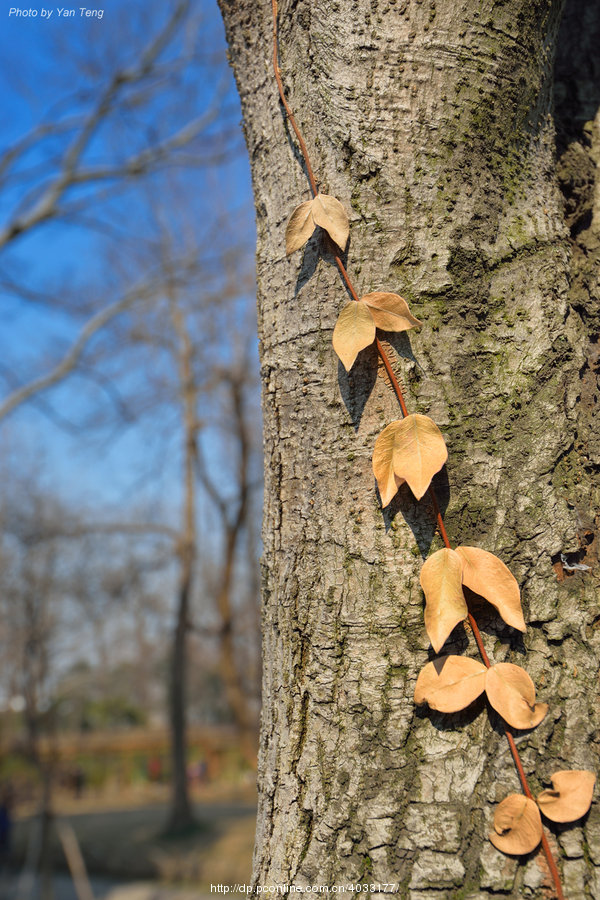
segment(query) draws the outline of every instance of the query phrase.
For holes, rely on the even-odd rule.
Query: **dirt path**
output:
[[[198,826],[185,835],[175,838],[162,834],[167,811],[163,805],[66,815],[75,832],[89,873],[93,876],[110,880],[112,888],[123,882],[146,882],[146,888],[139,884],[135,893],[129,884],[129,895],[109,895],[111,900],[168,900],[158,891],[157,883],[196,885],[200,886],[191,894],[178,894],[180,900],[200,897],[199,890],[210,891],[210,883],[245,883],[249,881],[255,828],[255,804],[247,802],[199,805],[195,808]],[[15,831],[15,865],[21,867],[26,854],[26,847],[36,820],[28,818],[18,822]],[[55,871],[65,870],[64,855],[55,834],[50,845]]]
[[[118,883],[112,880],[93,878],[91,882],[94,900],[209,900],[210,895],[191,888],[181,889],[161,885],[155,882],[144,882]],[[69,876],[61,875],[53,879],[54,900],[78,900]],[[16,877],[0,884],[0,897],[4,900],[18,900],[18,878]],[[39,893],[39,885],[35,881],[32,885],[28,885],[27,900],[37,900]]]

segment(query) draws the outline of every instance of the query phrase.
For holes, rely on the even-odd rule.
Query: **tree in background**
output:
[[[424,326],[393,344],[411,411],[426,413],[443,429],[450,455],[448,467],[435,481],[452,542],[484,547],[501,557],[518,577],[529,628],[522,641],[489,614],[484,620],[485,643],[495,661],[517,660],[526,648],[526,666],[552,710],[536,731],[518,737],[520,751],[535,790],[558,768],[598,769],[598,500],[597,339],[599,318],[597,181],[599,81],[594,51],[600,32],[600,8],[569,0],[561,25],[562,5],[554,2],[335,2],[281,0],[279,14],[281,76],[322,191],[340,199],[350,216],[350,240],[344,260],[359,292],[398,291]],[[264,699],[259,770],[260,797],[254,877],[256,884],[393,883],[410,897],[546,896],[538,863],[502,857],[488,842],[490,800],[500,799],[519,785],[502,731],[471,710],[448,719],[413,705],[414,682],[429,656],[418,575],[424,558],[439,545],[434,508],[404,487],[383,515],[374,489],[371,458],[375,438],[398,414],[394,396],[376,374],[375,351],[367,350],[347,375],[330,347],[337,314],[349,300],[319,228],[301,252],[285,259],[285,226],[293,210],[310,196],[305,160],[279,100],[272,69],[273,27],[269,0],[220,0],[242,104],[257,209],[259,312],[265,429],[264,612]],[[572,898],[600,892],[598,847],[600,821],[595,806],[569,843],[558,833],[566,895]],[[471,647],[472,637],[460,626],[446,652]]]
[[[140,543],[161,537],[175,598],[170,701],[173,738],[174,793],[169,825],[177,830],[190,822],[185,753],[187,650],[189,631],[220,646],[222,680],[245,746],[254,722],[245,707],[248,691],[236,659],[252,644],[233,623],[238,612],[255,601],[246,588],[253,565],[252,518],[256,510],[257,436],[253,378],[237,386],[233,374],[253,356],[252,326],[245,311],[253,289],[247,239],[240,240],[230,219],[242,215],[235,191],[222,186],[241,177],[230,165],[240,147],[237,110],[202,4],[176,2],[167,13],[160,4],[138,4],[121,12],[119,22],[99,23],[55,46],[54,59],[61,54],[61,69],[44,88],[47,110],[31,109],[29,127],[0,154],[5,219],[0,234],[3,255],[0,286],[15,327],[6,335],[1,374],[8,391],[0,404],[5,434],[19,435],[19,415],[28,403],[83,443],[104,447],[108,456],[128,433],[131,457],[143,465],[128,491],[139,490],[135,513],[117,485],[109,484],[102,514],[74,521],[72,535],[110,533]],[[97,585],[79,585],[92,617],[102,594]],[[115,28],[121,28],[118,46],[110,40]],[[210,567],[211,588],[201,580]],[[229,165],[224,176],[215,174],[220,165]]]

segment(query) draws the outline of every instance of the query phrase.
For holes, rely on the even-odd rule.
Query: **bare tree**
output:
[[[202,408],[215,410],[207,395],[231,347],[228,342],[214,343],[209,338],[226,328],[225,316],[235,303],[246,303],[254,283],[248,279],[247,248],[227,238],[230,201],[217,189],[202,202],[189,202],[192,191],[201,199],[207,183],[206,168],[230,159],[240,146],[235,110],[221,64],[215,64],[203,35],[201,11],[196,4],[177,1],[166,15],[160,4],[151,5],[150,36],[124,22],[124,33],[132,36],[130,53],[109,47],[82,60],[82,84],[55,103],[38,126],[3,151],[0,166],[9,211],[0,232],[0,247],[4,252],[0,288],[18,303],[59,313],[68,319],[70,335],[59,354],[53,345],[30,373],[8,351],[0,375],[9,389],[0,404],[0,419],[15,421],[23,406],[35,404],[59,424],[69,425],[69,410],[54,406],[51,391],[77,379],[89,383],[84,416],[74,427],[87,441],[129,427],[152,430],[164,444],[163,458],[173,475],[181,503],[128,522],[118,514],[101,523],[96,515],[86,522],[63,523],[63,534],[122,534],[139,541],[159,532],[166,538],[177,566],[170,699],[173,745],[174,795],[169,825],[183,828],[191,818],[185,763],[186,658],[193,597],[202,591],[197,582],[199,525],[205,525],[197,505],[207,488],[198,476],[199,433],[206,430]],[[223,533],[223,583],[216,593],[221,619],[216,629],[221,648],[223,678],[234,714],[249,747],[250,724],[237,669],[232,591],[239,574],[240,549],[250,516],[251,467],[256,444],[248,439],[246,388],[233,388],[240,431],[232,443],[240,448],[239,493],[219,502],[215,534]],[[104,265],[101,275],[92,271],[85,293],[49,276],[42,287],[22,271],[16,252],[24,239],[40,240],[60,227],[75,228],[88,236]],[[92,618],[96,612],[90,590],[80,586]],[[234,517],[220,515],[224,505],[239,505]],[[142,22],[145,11],[140,3],[133,16]],[[98,31],[95,47],[108,39]],[[96,615],[99,637],[105,620]],[[28,170],[30,158],[42,161]]]
[[[220,668],[228,702],[238,728],[244,754],[249,759],[254,759],[256,720],[242,673],[245,669],[240,663],[241,651],[235,639],[235,618],[241,611],[234,606],[234,593],[239,590],[239,559],[245,541],[251,540],[252,502],[257,485],[257,476],[253,469],[253,456],[256,451],[256,433],[253,427],[248,383],[251,379],[251,361],[247,355],[236,362],[234,369],[227,369],[220,373],[221,389],[228,396],[230,421],[229,430],[231,444],[237,455],[237,470],[233,480],[236,490],[233,497],[230,490],[225,494],[219,489],[218,483],[210,476],[198,446],[196,460],[200,480],[217,513],[222,545],[222,553],[217,565],[212,566],[211,579],[219,620],[217,631],[220,648]],[[250,565],[244,575],[252,580],[252,573],[256,568],[255,555],[250,551]],[[257,595],[257,586],[254,581],[250,593],[253,602]],[[252,626],[248,630],[252,635]]]
[[[153,268],[131,274],[131,256],[136,255],[137,229],[143,221],[145,197],[156,194],[156,178],[176,178],[185,172],[188,191],[192,182],[202,191],[202,178],[195,175],[235,154],[240,143],[227,94],[228,83],[202,40],[202,18],[190,0],[178,0],[167,15],[156,5],[150,36],[141,31],[145,22],[138,22],[138,32],[131,35],[129,60],[114,59],[107,49],[104,67],[92,66],[92,72],[80,71],[81,84],[75,90],[59,82],[55,89],[62,92],[42,121],[28,133],[0,151],[0,186],[6,211],[0,230],[0,250],[4,251],[0,273],[0,290],[20,303],[44,305],[71,315],[80,330],[62,356],[48,364],[46,372],[25,379],[5,362],[0,374],[12,389],[0,404],[0,419],[22,404],[58,383],[79,366],[95,336],[135,303],[143,303],[152,290]],[[47,275],[42,287],[34,285],[29,274],[23,276],[20,260],[11,253],[12,245],[25,238],[37,240],[37,233],[55,233],[57,228],[78,228],[79,235],[87,233],[110,258],[114,269],[108,282],[86,290],[87,300],[61,283],[49,291]],[[197,78],[209,63],[212,77],[191,96],[186,85],[193,73]],[[128,115],[139,123],[133,152],[127,153],[130,143],[124,133]],[[100,45],[110,39],[104,30],[83,37]],[[123,228],[121,211],[124,205],[132,209],[131,228]],[[141,7],[132,9],[132,21],[139,19]],[[159,113],[167,101],[170,114]]]
[[[5,695],[22,697],[25,732],[23,749],[24,756],[38,773],[41,786],[41,797],[39,809],[39,865],[41,877],[41,893],[43,900],[52,897],[50,849],[50,832],[53,816],[52,793],[55,773],[51,754],[42,752],[41,739],[52,740],[54,733],[51,679],[59,615],[58,600],[64,587],[56,536],[62,517],[61,506],[52,498],[30,495],[17,513],[5,496],[0,513],[0,549],[2,593],[2,620],[9,624],[2,635],[3,653],[3,684]]]
[[[247,386],[252,383],[247,355],[223,368],[210,363],[202,340],[193,339],[192,322],[196,322],[196,333],[203,334],[210,330],[210,321],[217,303],[227,303],[227,293],[203,299],[201,315],[177,285],[167,239],[163,233],[162,262],[165,275],[166,310],[173,338],[170,344],[174,356],[175,390],[181,418],[181,526],[175,550],[178,561],[177,609],[171,657],[170,708],[172,734],[173,778],[173,798],[169,822],[171,830],[185,828],[191,820],[187,786],[186,749],[186,715],[188,636],[192,620],[192,603],[198,566],[198,475],[201,487],[215,504],[219,514],[220,549],[213,570],[218,572],[215,596],[219,623],[217,631],[220,649],[220,668],[227,698],[247,756],[252,759],[254,727],[236,659],[232,597],[241,541],[250,515],[252,490],[258,485],[251,483],[252,459],[256,446],[248,417]],[[200,441],[201,432],[207,429],[206,412],[216,405],[208,399],[209,393],[218,394],[224,390],[231,399],[232,417],[226,440],[229,444],[228,456],[237,453],[237,463],[227,499],[220,495],[204,466]],[[236,300],[240,287],[234,280],[230,300]],[[167,323],[158,314],[158,328],[165,332]],[[225,405],[221,400],[218,411],[222,417]]]

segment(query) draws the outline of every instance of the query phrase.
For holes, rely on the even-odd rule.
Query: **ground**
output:
[[[167,804],[151,797],[111,799],[90,798],[78,801],[62,802],[60,808],[62,817],[70,822],[77,836],[86,865],[93,880],[94,900],[189,900],[210,893],[210,884],[249,883],[256,811],[256,798],[252,787],[231,790],[207,791],[195,807],[198,826],[187,834],[174,838],[163,835]],[[22,869],[33,820],[28,814],[17,819],[15,830],[13,889],[18,870]],[[57,839],[53,837],[52,854],[55,870],[60,875],[65,872],[64,858]],[[71,900],[73,895],[68,878],[60,877],[56,886],[57,900]]]

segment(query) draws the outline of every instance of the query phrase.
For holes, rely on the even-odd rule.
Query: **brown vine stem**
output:
[[[317,184],[311,165],[307,149],[303,138],[295,120],[294,116],[285,96],[278,61],[279,53],[279,49],[277,27],[277,0],[272,0],[273,28],[273,65],[275,77],[277,83],[280,99],[285,109],[290,123],[298,140],[304,160],[311,189],[314,197],[318,192]]]
[[[279,50],[277,23],[277,0],[271,0],[273,19],[273,68],[281,101],[299,143],[306,167],[308,178],[313,195],[318,193],[316,181],[306,146],[285,95],[278,62]],[[377,350],[390,381],[404,417],[409,414],[400,385],[383,346],[377,336],[376,341]],[[529,799],[533,798],[514,738],[506,723],[504,730],[515,765],[524,793]],[[554,884],[557,900],[565,900],[558,870],[544,830],[542,830],[542,847]],[[446,548],[452,549],[434,488],[430,486],[428,494],[434,513],[439,532]],[[488,669],[491,665],[477,623],[470,611],[467,617],[483,662]],[[340,256],[334,252],[334,259],[346,286],[354,301],[359,302],[359,297]]]

